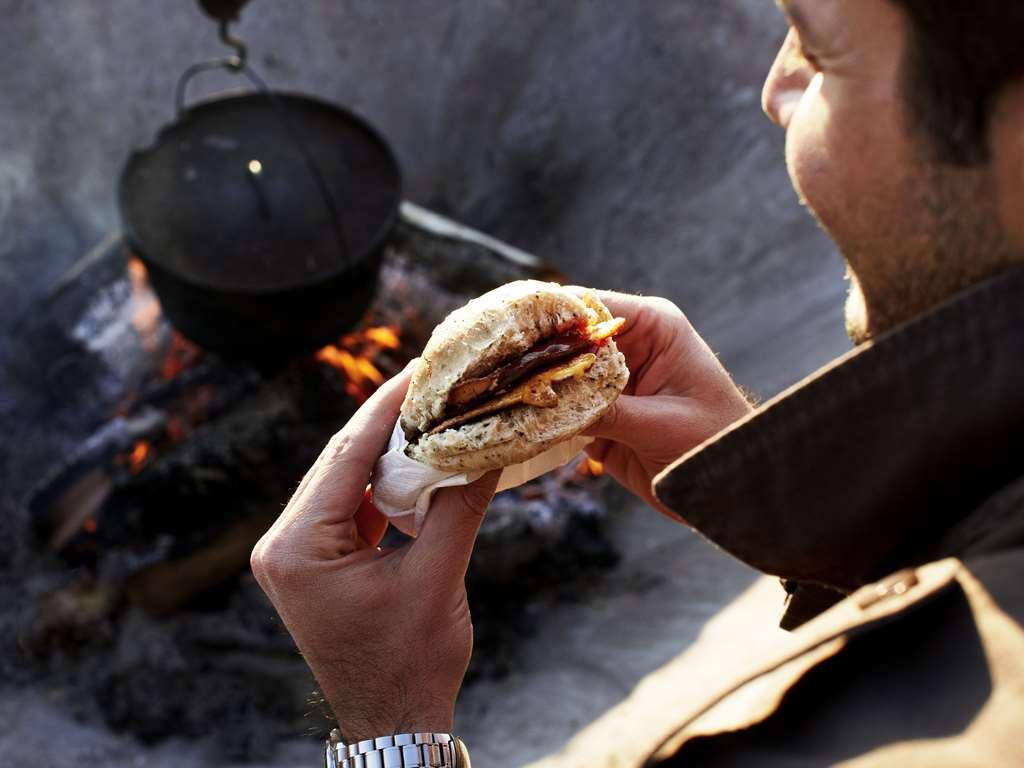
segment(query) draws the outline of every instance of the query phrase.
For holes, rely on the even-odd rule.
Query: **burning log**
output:
[[[113,483],[109,475],[102,469],[96,468],[84,475],[59,497],[52,508],[54,526],[49,541],[50,550],[61,551],[67,544],[81,529],[94,534],[97,526],[97,515],[111,495],[113,488]]]

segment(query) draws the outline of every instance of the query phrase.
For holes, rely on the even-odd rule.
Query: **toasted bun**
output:
[[[448,316],[435,330],[422,355],[401,410],[401,426],[411,440],[441,419],[450,389],[465,376],[481,375],[502,361],[529,350],[541,339],[579,321],[594,323],[612,318],[595,294],[576,295],[555,284],[529,280],[511,283],[481,296]],[[410,457],[441,469],[455,471],[490,470],[522,462],[575,435],[595,422],[621,393],[629,376],[624,359],[611,339],[599,351],[597,361],[582,377],[553,384],[560,400],[553,409],[521,405],[435,435],[424,435],[407,449]]]

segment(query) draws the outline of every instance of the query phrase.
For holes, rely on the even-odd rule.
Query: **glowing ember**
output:
[[[182,410],[179,415],[184,419],[184,425],[195,428],[207,420],[210,405],[213,400],[214,390],[211,384],[204,384],[189,392],[181,406]]]
[[[91,534],[96,532],[98,528],[98,524],[96,518],[90,517],[83,522],[82,527],[86,532]]]
[[[169,439],[173,442],[180,442],[187,435],[187,429],[178,416],[171,416],[168,420],[166,426],[166,432]]]
[[[168,350],[161,367],[161,378],[168,380],[173,379],[196,364],[203,353],[199,348],[176,331],[172,336]]]
[[[144,440],[138,440],[133,446],[132,450],[121,457],[133,474],[138,474],[148,461],[151,451],[151,447],[149,442]]]
[[[386,377],[377,366],[378,358],[384,350],[394,350],[400,347],[400,339],[397,326],[375,326],[343,336],[337,344],[328,345],[317,352],[315,356],[316,360],[331,366],[344,374],[346,380],[345,392],[362,404],[377,387],[385,381]]]
[[[577,466],[577,472],[584,477],[599,477],[603,475],[605,471],[602,463],[588,457],[584,457]]]

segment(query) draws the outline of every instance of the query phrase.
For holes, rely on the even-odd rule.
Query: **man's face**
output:
[[[796,190],[840,248],[846,260],[851,284],[846,311],[848,331],[856,343],[918,314],[987,273],[979,262],[989,260],[988,253],[1006,249],[991,174],[987,168],[961,169],[935,162],[927,142],[917,134],[902,101],[901,85],[906,23],[902,10],[887,0],[780,0],[791,29],[764,85],[763,102],[766,113],[786,131],[786,162]]]

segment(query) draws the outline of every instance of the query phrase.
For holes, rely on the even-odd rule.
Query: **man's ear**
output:
[[[1010,238],[1015,252],[1024,255],[1024,76],[1019,76],[1003,89],[993,112],[990,131],[990,142],[993,170],[997,187],[1001,220]]]

